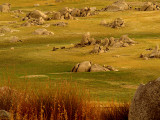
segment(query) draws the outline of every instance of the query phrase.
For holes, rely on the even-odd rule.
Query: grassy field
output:
[[[54,32],[55,36],[36,36],[31,33],[38,28],[42,28],[42,26],[22,27],[16,27],[23,22],[18,18],[13,18],[11,13],[0,13],[0,26],[6,25],[15,30],[19,30],[19,32],[8,33],[4,36],[0,36],[0,86],[9,85],[18,89],[44,89],[49,86],[53,89],[64,81],[66,81],[72,84],[76,83],[80,88],[87,89],[90,93],[93,99],[93,100],[108,101],[112,100],[117,101],[130,101],[133,96],[135,91],[139,84],[147,82],[156,79],[159,75],[160,70],[158,66],[160,63],[160,59],[144,60],[138,56],[148,48],[153,48],[156,44],[160,44],[160,11],[152,11],[146,12],[130,10],[129,11],[117,12],[102,12],[98,15],[82,18],[78,18],[78,20],[63,20],[69,23],[67,27],[60,27],[50,26],[47,30]],[[88,54],[93,47],[66,49],[53,52],[52,49],[54,46],[59,47],[63,46],[70,47],[75,43],[80,42],[82,35],[86,32],[90,32],[94,38],[99,39],[107,37],[119,37],[122,35],[126,34],[139,43],[137,45],[124,48],[112,48],[109,52],[98,55]],[[102,8],[113,2],[112,1],[82,0],[78,0],[68,1],[64,3],[56,3],[50,0],[40,1],[42,0],[21,0],[11,1],[1,0],[0,3],[8,2],[12,4],[12,10],[21,9],[25,11],[25,13],[32,10],[37,9],[45,11],[51,11],[58,10],[66,6],[69,7],[75,7],[79,8],[87,6],[95,6],[98,8]],[[88,60],[101,65],[111,65],[119,70],[118,72],[83,73],[69,73],[75,64],[87,60]],[[108,23],[119,17],[124,18],[126,26],[124,28],[114,29],[99,25],[100,22],[105,19]],[[11,36],[17,36],[24,41],[21,43],[10,43],[7,39]],[[47,77],[35,78],[37,77],[29,78],[22,78],[28,75],[46,75]],[[51,24],[57,22],[60,20],[54,20],[47,22]],[[17,24],[8,24],[9,21],[17,21]],[[36,3],[40,3],[40,7],[32,7]],[[128,2],[138,2],[134,0],[128,0]],[[120,58],[112,57],[116,55],[120,55]],[[10,49],[14,46],[14,50]],[[141,2],[145,0],[138,0]]]

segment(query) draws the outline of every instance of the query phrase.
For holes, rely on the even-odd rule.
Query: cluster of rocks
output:
[[[33,32],[33,34],[38,35],[54,35],[54,33],[43,28],[42,29],[38,29]]]
[[[102,8],[101,12],[102,11],[109,11],[113,12],[118,11],[122,11],[127,10],[132,8],[124,1],[126,0],[119,0],[115,2],[111,5],[105,7],[107,8]]]
[[[143,11],[149,11],[160,10],[160,6],[158,4],[150,2],[148,2],[144,3],[144,5],[140,8],[135,8],[136,10]]]
[[[0,12],[10,12],[11,8],[11,4],[7,3],[3,3],[5,4],[0,5]]]
[[[25,17],[21,20],[26,22],[22,24],[22,26],[26,26],[37,25],[43,25],[46,19],[47,20],[48,20],[48,16],[42,12],[38,10],[35,10],[31,12],[26,15],[26,17]]]
[[[160,88],[160,78],[157,78],[159,79],[150,82],[144,85],[142,84],[139,86],[134,96],[130,106],[129,113],[129,120],[159,120],[160,118],[160,106],[159,108],[160,102],[160,90],[159,92]]]
[[[142,58],[146,60],[148,60],[150,58],[160,58],[160,52],[158,44],[153,51],[150,47],[150,49],[146,49],[150,51],[151,49],[152,51],[152,52],[147,54],[143,54],[143,52],[140,56],[140,58]]]
[[[57,20],[64,19],[68,20],[71,19],[72,20],[76,18],[74,17],[85,17],[95,15],[99,13],[96,12],[96,8],[92,8],[86,7],[82,9],[74,8],[70,8],[66,7],[62,9],[58,12],[53,12],[52,15],[51,19]]]
[[[100,40],[95,40],[93,37],[92,39],[89,32],[87,33],[85,33],[82,38],[81,43],[75,44],[75,47],[83,47],[91,45],[95,45],[92,51],[90,52],[93,53],[103,53],[108,51],[109,49],[109,47],[128,47],[128,46],[136,44],[137,43],[126,35],[123,35],[119,38],[110,37],[109,39],[107,38]]]
[[[100,25],[102,25],[113,28],[120,28],[126,26],[124,24],[124,20],[121,18],[116,18],[113,22],[109,23],[105,23],[107,22],[105,20],[101,21]]]
[[[98,64],[93,64],[89,61],[84,61],[84,62],[76,64],[72,69],[72,72],[98,72],[113,71],[119,71],[111,66],[104,66],[106,65],[102,66]]]

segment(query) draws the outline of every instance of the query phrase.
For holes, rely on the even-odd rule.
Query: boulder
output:
[[[141,8],[140,10],[143,11],[153,11],[153,3],[149,2],[146,2]]]
[[[122,35],[119,40],[123,42],[124,43],[128,43],[129,45],[137,43],[135,41],[128,37],[128,35]]]
[[[23,41],[21,40],[16,36],[12,36],[10,39],[11,44],[12,43],[21,42]]]
[[[9,33],[13,31],[9,28],[4,26],[5,27],[0,28],[0,33]]]
[[[101,72],[110,71],[108,69],[100,65],[96,64],[95,64],[91,66],[90,72]]]
[[[116,18],[113,22],[106,24],[110,27],[113,28],[117,28],[124,27],[124,20],[121,18]]]
[[[38,29],[33,32],[33,34],[38,35],[54,35],[54,33],[46,30],[47,29],[42,28],[44,29]]]
[[[118,70],[111,66],[110,65],[106,66],[104,64],[104,67],[108,69],[110,71],[118,71]]]
[[[81,44],[84,45],[88,44],[90,40],[90,32],[85,33],[82,37]]]
[[[92,53],[99,53],[100,45],[98,44],[96,44],[91,52]]]
[[[72,70],[72,72],[89,72],[91,67],[91,62],[87,61],[85,61],[79,64],[76,64]]]
[[[111,5],[106,7],[105,10],[108,11],[113,11],[111,12],[117,11],[121,11],[129,9],[129,5],[124,1],[126,0],[119,0],[115,2]]]
[[[0,120],[10,120],[10,113],[4,110],[0,110]]]
[[[0,5],[0,12],[10,12],[11,6],[11,4],[7,3],[3,3],[5,4]]]
[[[129,113],[129,120],[159,120],[160,116],[160,106],[159,108],[160,102],[160,78],[156,79],[158,80],[152,81],[144,85],[141,84],[138,88],[134,96],[130,106]]]
[[[59,12],[55,12],[52,17],[53,20],[60,20],[61,18],[61,13]]]
[[[31,12],[26,15],[28,18],[33,18],[37,19],[42,18],[46,20],[48,17],[48,16],[41,11],[39,10],[35,10]]]

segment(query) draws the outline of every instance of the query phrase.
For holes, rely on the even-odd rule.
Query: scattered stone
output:
[[[124,20],[121,18],[116,18],[113,22],[104,24],[100,24],[102,25],[113,28],[120,28],[126,26],[124,24]]]
[[[127,10],[131,8],[125,1],[126,0],[119,0],[115,2],[111,5],[110,6],[106,6],[108,7],[102,9],[102,11],[109,11],[113,12],[118,11],[122,11]]]
[[[129,120],[159,120],[160,116],[160,107],[159,109],[160,101],[160,90],[159,92],[160,88],[160,78],[156,79],[158,80],[152,81],[144,85],[141,84],[137,90],[134,96],[130,106],[129,113]]]
[[[68,19],[72,20],[76,20],[77,19],[73,17],[85,17],[95,15],[99,13],[96,12],[96,8],[92,8],[86,7],[82,9],[75,8],[71,9],[71,8],[66,7],[62,9],[58,12],[56,12],[52,13],[52,15],[51,19],[58,20],[63,19],[70,20]]]
[[[17,14],[23,14],[25,13],[21,11],[23,10],[16,10],[12,11],[12,13]]]
[[[127,47],[135,44],[137,43],[126,35],[123,35],[119,38],[110,37],[109,39],[107,38],[100,40],[95,40],[93,37],[92,39],[89,32],[87,33],[85,33],[82,37],[82,39],[80,43],[75,44],[74,48],[75,47],[85,47],[91,45],[96,45],[92,48],[94,49],[89,53],[103,53],[108,51],[109,49],[109,47]]]
[[[73,68],[72,71],[73,72],[100,72],[111,71],[115,71],[111,69],[111,70],[106,67],[100,66],[102,65],[94,64],[93,64],[89,61],[85,61],[81,63],[76,64]],[[114,68],[112,67],[110,66],[110,68]]]
[[[159,45],[158,45],[154,48],[156,49],[153,49],[151,53],[145,54],[142,53],[140,56],[140,58],[142,58],[146,60],[147,59],[148,60],[150,58],[160,58],[160,54]]]
[[[52,25],[57,26],[63,26],[63,27],[68,25],[68,23],[64,22],[59,22]]]
[[[104,67],[108,69],[110,71],[118,71],[118,70],[111,66],[110,65],[106,66],[104,64]]]
[[[17,37],[16,36],[12,36],[10,39],[11,44],[12,43],[21,42],[23,41],[21,40]]]
[[[87,61],[84,61],[84,62],[76,64],[72,70],[72,72],[89,72],[89,71],[91,67],[91,62]]]
[[[144,4],[140,9],[140,11],[150,11],[159,10],[159,6],[160,7],[158,4],[154,4],[151,2],[148,2],[144,3]]]
[[[41,11],[37,10],[35,10],[31,12],[26,15],[26,18],[27,16],[30,20],[30,18],[34,18],[37,19],[42,18],[46,20],[48,17],[48,16]]]
[[[13,31],[9,28],[4,26],[5,27],[0,28],[0,33],[11,33]]]
[[[102,20],[100,23],[100,25],[106,25],[107,24],[106,20]]]
[[[40,35],[54,35],[54,33],[46,30],[47,29],[42,28],[44,29],[38,29],[33,32],[33,34]]]
[[[0,110],[0,120],[10,120],[10,113],[4,110]]]
[[[11,4],[7,3],[3,3],[5,4],[0,5],[0,12],[10,12],[11,6]]]
[[[95,64],[91,66],[90,72],[100,72],[111,71],[106,68],[100,65],[96,64]]]

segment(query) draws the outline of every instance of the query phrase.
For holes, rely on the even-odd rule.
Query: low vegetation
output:
[[[2,87],[4,88],[0,90],[0,109],[2,109],[10,112],[10,114],[11,120],[13,119],[17,119],[30,120],[28,119],[37,120],[89,120],[111,120],[115,119],[124,120],[128,120],[129,107],[129,103],[119,104],[112,102],[114,103],[105,103],[101,104],[97,102],[90,101],[89,93],[88,95],[83,93],[81,93],[85,91],[81,91],[76,87],[72,87],[68,84],[66,83],[62,85],[64,86],[57,89],[55,92],[50,89],[46,89],[45,91],[38,91],[36,92],[31,90],[19,91],[12,89],[8,87]]]

